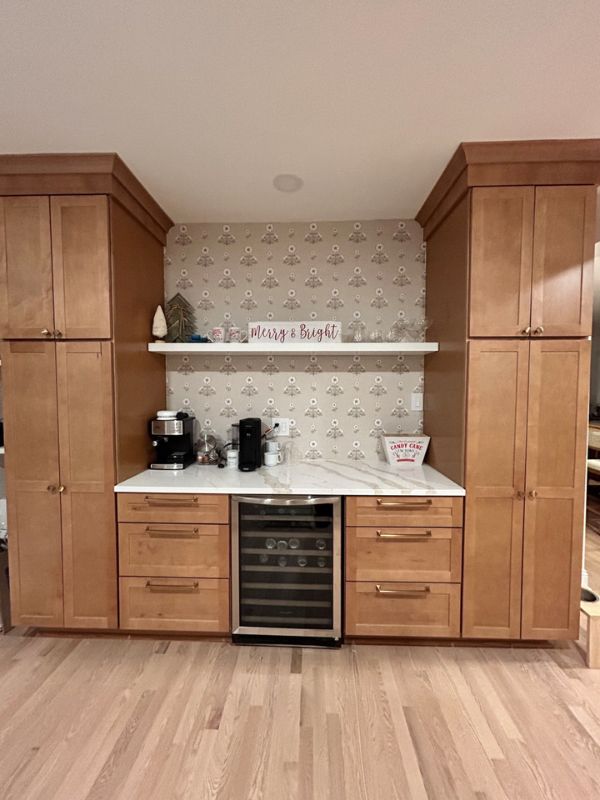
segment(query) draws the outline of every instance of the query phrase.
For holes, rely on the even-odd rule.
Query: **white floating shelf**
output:
[[[295,354],[348,355],[397,355],[401,354],[412,355],[422,355],[437,352],[439,348],[438,343],[427,342],[423,343],[410,342],[400,343],[358,343],[346,342],[317,345],[304,343],[286,344],[282,346],[262,343],[150,343],[148,347],[149,351],[166,355],[195,355],[222,354],[242,356],[246,355],[267,354],[284,356]]]

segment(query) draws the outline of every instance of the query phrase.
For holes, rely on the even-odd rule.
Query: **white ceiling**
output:
[[[183,0],[0,0],[0,152],[118,152],[175,221],[295,221],[413,217],[460,141],[507,139],[600,137],[600,0]],[[271,184],[279,172],[297,173],[305,182],[297,194],[279,194]]]

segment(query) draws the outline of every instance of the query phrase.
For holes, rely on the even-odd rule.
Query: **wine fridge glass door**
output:
[[[341,633],[341,497],[300,497],[289,499],[274,497],[234,497],[232,501],[233,632],[246,634],[324,637],[339,637]]]

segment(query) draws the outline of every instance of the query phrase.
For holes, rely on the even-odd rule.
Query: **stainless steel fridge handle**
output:
[[[302,506],[336,502],[340,500],[339,496],[313,497],[302,496],[296,499],[284,499],[274,498],[270,496],[266,498],[262,498],[257,496],[232,496],[233,501],[262,505],[283,506],[294,506],[298,505]]]

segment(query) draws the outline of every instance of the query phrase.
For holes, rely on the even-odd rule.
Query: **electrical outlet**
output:
[[[278,427],[272,432],[276,436],[289,436],[290,429],[289,422],[289,418],[272,418],[272,424],[273,428],[278,423]]]
[[[423,393],[412,393],[411,398],[411,411],[423,411]]]

